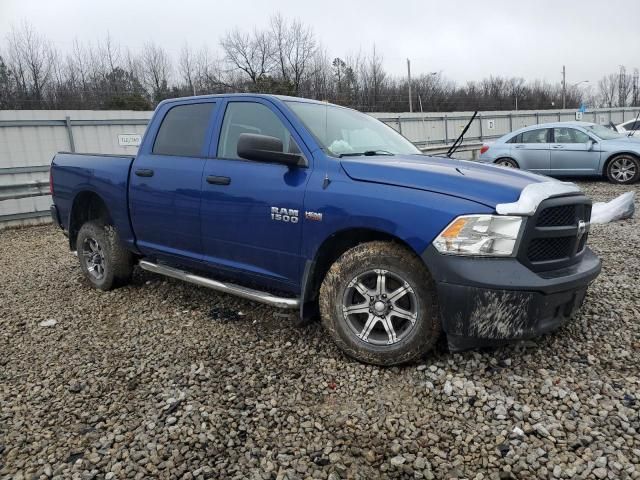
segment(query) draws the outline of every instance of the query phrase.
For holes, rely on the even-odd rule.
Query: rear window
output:
[[[194,157],[201,156],[210,119],[215,103],[199,103],[174,106],[168,111],[163,120],[154,143],[152,153],[160,155],[183,156]]]

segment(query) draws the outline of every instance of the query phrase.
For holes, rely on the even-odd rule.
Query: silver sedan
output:
[[[483,145],[479,161],[498,164],[506,167],[519,168],[550,176],[606,176],[612,183],[627,184],[634,183],[640,179],[640,139],[621,134],[600,125],[584,122],[556,122],[526,127],[502,136],[494,142]]]

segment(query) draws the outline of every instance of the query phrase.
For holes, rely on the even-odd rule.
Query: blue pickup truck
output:
[[[600,272],[600,259],[587,247],[591,202],[576,186],[526,172],[446,158],[426,156],[396,131],[367,115],[343,107],[305,99],[265,95],[239,94],[206,96],[167,100],[158,105],[136,156],[58,153],[51,165],[52,219],[64,231],[88,281],[98,289],[108,290],[128,283],[135,267],[283,308],[298,309],[300,322],[319,317],[330,336],[345,353],[361,361],[383,366],[412,361],[428,352],[443,333],[452,351],[536,336],[552,330],[567,321],[583,301],[589,284]]]

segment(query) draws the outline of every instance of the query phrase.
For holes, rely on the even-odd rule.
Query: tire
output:
[[[640,162],[637,157],[625,154],[614,156],[607,164],[606,175],[610,182],[616,184],[628,184],[635,183],[640,177]]]
[[[106,291],[129,284],[133,270],[133,255],[123,247],[115,228],[100,221],[95,220],[84,223],[78,233],[76,241],[77,252],[80,265],[84,275],[95,288]]]
[[[397,365],[415,360],[431,350],[440,336],[441,326],[435,284],[422,262],[414,253],[399,245],[387,242],[375,241],[359,245],[347,251],[332,265],[324,279],[320,289],[320,312],[323,325],[341,350],[359,361],[382,366]],[[364,311],[348,313],[348,308]],[[384,285],[379,280],[381,276],[385,279]],[[406,293],[401,293],[401,286]],[[402,312],[403,317],[396,316]]]
[[[512,168],[519,169],[519,166],[515,160],[508,158],[499,158],[501,159],[497,159],[494,163],[497,165],[509,168]]]

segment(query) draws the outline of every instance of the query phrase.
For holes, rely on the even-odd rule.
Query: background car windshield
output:
[[[382,153],[401,154],[422,154],[419,150],[409,141],[394,130],[381,122],[365,114],[345,108],[314,103],[288,101],[288,105],[321,144],[325,151],[332,155],[351,154],[361,154],[368,151],[378,151]]]
[[[601,139],[604,140],[609,140],[623,137],[623,134],[618,133],[610,129],[600,125],[593,125],[585,127],[585,129],[591,132]]]

